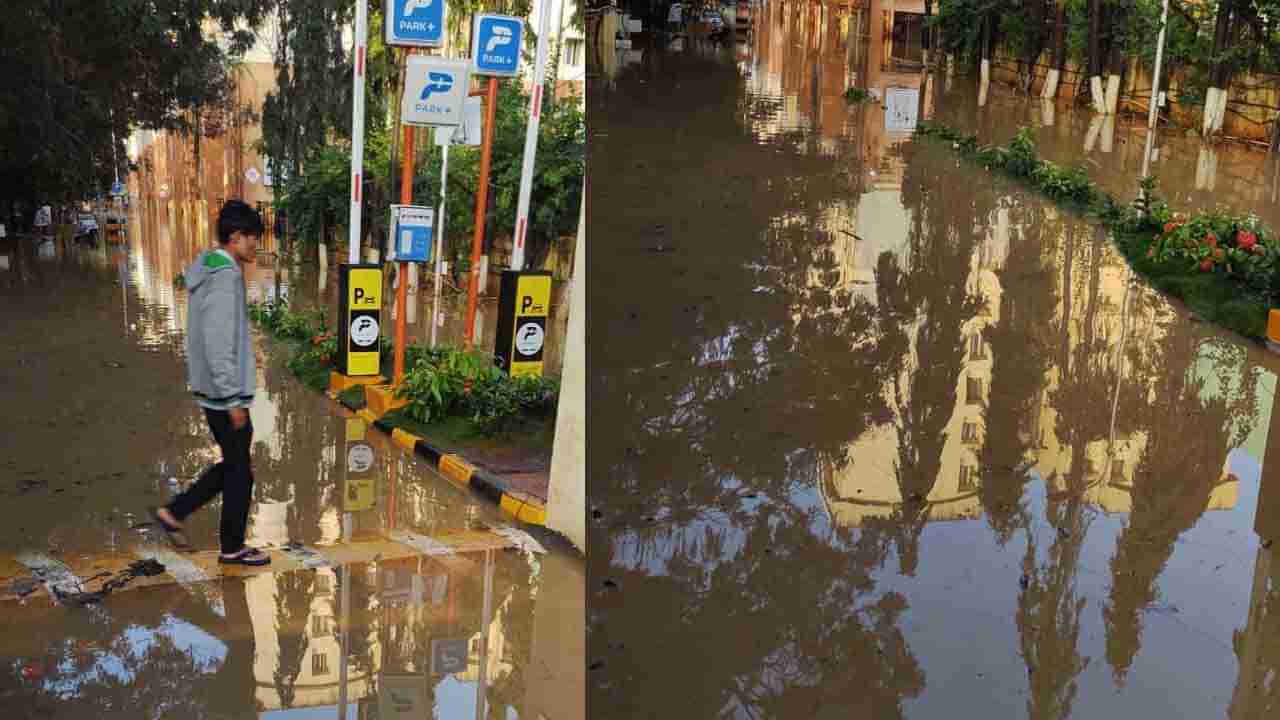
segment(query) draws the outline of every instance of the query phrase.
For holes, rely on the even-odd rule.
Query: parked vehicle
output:
[[[99,226],[96,218],[93,214],[81,212],[78,216],[74,236],[74,240],[83,241],[96,245],[99,233]]]
[[[713,9],[709,9],[703,12],[702,21],[707,27],[711,34],[716,34],[721,32],[724,28],[724,22],[719,12]]]

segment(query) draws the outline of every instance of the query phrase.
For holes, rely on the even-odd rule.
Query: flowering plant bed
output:
[[[1194,314],[1256,340],[1264,338],[1267,315],[1280,291],[1280,270],[1277,266],[1280,240],[1255,217],[1216,210],[1192,214],[1176,213],[1156,194],[1154,178],[1143,178],[1139,198],[1131,204],[1121,203],[1098,188],[1081,168],[1065,168],[1039,158],[1029,130],[1024,127],[1007,146],[982,145],[976,137],[938,123],[925,121],[919,125],[916,135],[950,141],[953,149],[991,169],[1021,179],[1070,209],[1092,216],[1110,229],[1113,241],[1135,271],[1157,289],[1184,302]]]

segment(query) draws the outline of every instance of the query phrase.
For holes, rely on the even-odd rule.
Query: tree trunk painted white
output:
[[[1198,154],[1196,173],[1196,189],[1212,191],[1215,187],[1216,181],[1217,154],[1215,149],[1208,145],[1202,145]]]
[[[1090,78],[1090,87],[1092,103],[1095,111],[1099,114],[1106,114],[1105,97],[1101,76],[1094,76]]]
[[[1209,87],[1206,92],[1202,130],[1202,134],[1207,137],[1214,135],[1221,129],[1226,102],[1226,92],[1221,88]]]
[[[1116,116],[1112,114],[1104,117],[1101,132],[1101,149],[1103,153],[1108,154],[1112,152],[1114,146],[1114,142],[1116,122]]]
[[[1091,118],[1089,127],[1086,133],[1083,149],[1085,153],[1091,153],[1096,145],[1103,123],[1104,116],[1100,115],[1096,115]]]
[[[1118,101],[1120,85],[1120,77],[1117,75],[1111,75],[1108,80],[1106,91],[1106,114],[1111,115],[1115,115],[1118,108]]]
[[[1055,122],[1056,108],[1056,104],[1053,99],[1046,98],[1042,98],[1041,105],[1043,124],[1047,127],[1053,126]]]
[[[1041,97],[1048,99],[1055,98],[1057,94],[1060,80],[1060,71],[1055,68],[1049,70],[1047,75],[1045,84],[1042,90]]]
[[[988,95],[990,78],[989,67],[989,61],[986,59],[982,59],[981,64],[979,96],[978,103],[979,107],[985,107]]]

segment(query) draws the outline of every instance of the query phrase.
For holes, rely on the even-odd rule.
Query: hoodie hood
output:
[[[214,273],[230,270],[234,271],[235,263],[225,254],[217,250],[207,250],[200,253],[195,260],[183,273],[185,286],[189,292],[193,292],[209,278]]]

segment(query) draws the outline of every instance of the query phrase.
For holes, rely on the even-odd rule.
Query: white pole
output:
[[[449,154],[449,145],[445,144],[442,149],[442,164],[440,196],[437,223],[439,229],[436,252],[436,258],[434,272],[434,298],[438,301],[441,295],[441,285],[443,254],[445,247],[445,234],[447,210],[447,170]]]
[[[367,0],[357,0],[353,60],[352,152],[351,169],[352,185],[349,230],[349,264],[356,264],[360,262],[359,251],[361,231],[362,191],[362,174],[365,124],[364,91],[367,40]]]
[[[1158,108],[1160,93],[1160,75],[1162,67],[1162,57],[1166,34],[1169,0],[1164,0],[1162,12],[1161,26],[1158,36],[1153,78],[1152,95],[1149,102],[1148,125],[1148,133],[1143,160],[1142,178],[1149,176],[1149,166],[1153,148],[1158,116]]]
[[[548,38],[551,15],[551,0],[540,0],[541,8],[535,66],[535,77],[530,99],[529,113],[518,203],[515,238],[511,264],[513,270],[523,269],[532,182],[546,71]]]

